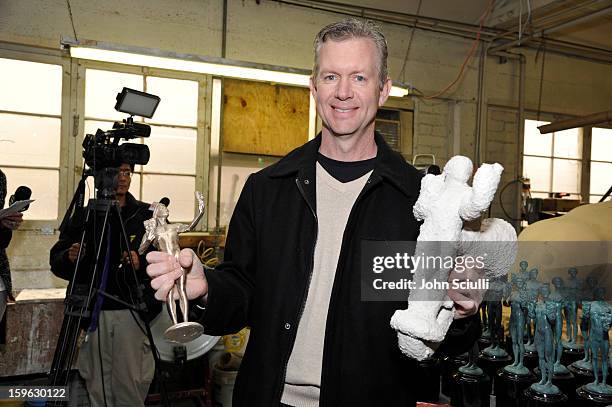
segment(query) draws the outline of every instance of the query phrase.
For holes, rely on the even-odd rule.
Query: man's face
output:
[[[118,195],[125,195],[128,191],[130,187],[131,179],[132,172],[129,164],[122,164],[119,168],[118,179],[118,183],[116,193]]]
[[[333,136],[360,136],[374,132],[374,121],[378,107],[383,105],[387,99],[391,86],[391,80],[386,81],[381,91],[380,86],[378,64],[379,58],[375,43],[371,39],[361,38],[355,38],[342,41],[329,40],[321,45],[319,52],[319,71],[316,78],[311,81],[310,88],[316,103],[317,111],[323,122],[323,132]]]

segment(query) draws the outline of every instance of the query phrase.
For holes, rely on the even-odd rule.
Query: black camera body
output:
[[[134,123],[131,117],[121,123],[115,122],[112,130],[106,131],[98,129],[95,135],[87,134],[83,142],[83,156],[86,164],[89,168],[89,175],[93,175],[99,199],[114,199],[117,182],[118,167],[124,163],[132,165],[146,165],[150,158],[149,147],[143,144],[129,143],[118,144],[121,139],[129,140],[140,137],[149,137],[151,130],[149,126],[139,123]]]
[[[115,122],[112,130],[106,131],[98,129],[95,135],[87,134],[83,142],[83,156],[87,165],[95,171],[98,171],[108,167],[118,167],[123,163],[144,165],[148,163],[150,156],[150,152],[148,146],[142,144],[130,143],[118,144],[121,139],[128,140],[139,137],[149,137],[151,130],[149,126],[139,123],[134,123],[130,118],[121,123]]]

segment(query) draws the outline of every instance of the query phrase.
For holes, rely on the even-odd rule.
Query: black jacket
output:
[[[12,230],[4,227],[0,225],[0,279],[4,284],[10,299],[14,299],[12,296],[12,284],[9,261],[6,252],[6,250],[12,238]],[[0,209],[4,208],[5,201],[7,193],[7,183],[5,174],[0,169]]]
[[[315,164],[320,142],[320,136],[290,153],[277,163],[249,177],[240,196],[229,226],[224,261],[215,270],[205,270],[209,285],[208,304],[200,319],[208,334],[218,335],[232,333],[248,325],[251,329],[250,338],[234,389],[234,406],[278,406],[281,397],[286,368],[306,299],[312,270],[315,243],[317,239]],[[390,241],[415,241],[418,235],[419,223],[413,218],[412,209],[420,188],[420,176],[417,170],[389,148],[380,136],[376,135],[378,153],[374,171],[355,203],[346,226],[330,301],[325,334],[320,397],[320,406],[414,406],[416,401],[414,381],[416,362],[402,355],[398,348],[396,333],[388,324],[395,309],[406,308],[406,302],[365,302],[360,299],[360,246],[363,239]],[[451,331],[456,351],[465,351],[479,334],[480,327],[478,319],[469,318],[455,323]]]
[[[118,232],[120,227],[116,218],[110,222],[113,241],[111,245],[110,270],[107,280],[106,292],[132,304],[136,302],[136,283],[130,269],[120,262],[123,252],[132,250],[137,251],[144,234],[144,227],[143,222],[151,217],[152,213],[149,209],[149,204],[136,200],[131,194],[127,193],[125,206],[121,208],[121,215],[129,243],[129,250],[125,249],[125,245],[121,240]],[[85,226],[86,209],[76,210],[70,221],[67,228],[60,234],[59,241],[51,248],[50,257],[51,272],[60,278],[71,281],[73,276],[75,265],[68,258],[68,250],[73,243],[79,243]],[[144,299],[149,312],[141,313],[141,317],[150,320],[161,311],[161,303],[154,299],[154,293],[150,285],[150,280],[146,274],[146,261],[145,256],[140,256],[140,266],[136,273],[139,282],[144,291]],[[89,234],[85,237],[86,243],[85,256],[82,262],[83,266],[77,273],[76,284],[82,287],[88,288],[91,281],[92,268],[95,243],[90,238]],[[102,307],[103,310],[112,310],[124,309],[128,307],[105,297]],[[101,277],[101,267],[97,275]],[[102,219],[98,218],[99,226]],[[107,249],[103,248],[103,253]]]

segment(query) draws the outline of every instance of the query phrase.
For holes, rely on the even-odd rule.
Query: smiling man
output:
[[[193,317],[200,320],[209,334],[220,335],[236,332],[245,326],[251,326],[250,340],[235,384],[233,406],[408,406],[416,404],[415,361],[403,356],[397,346],[396,333],[389,326],[391,314],[406,304],[395,302],[367,302],[361,300],[360,249],[365,240],[415,241],[420,227],[411,212],[419,193],[420,175],[374,131],[377,109],[387,101],[391,85],[387,72],[387,43],[379,28],[370,22],[350,19],[324,27],[315,38],[315,62],[310,87],[323,123],[322,133],[275,164],[249,177],[234,211],[227,236],[224,262],[214,269],[204,269],[192,251],[181,251],[180,263],[190,269],[186,292],[196,305]],[[147,255],[149,274],[158,299],[163,300],[181,273],[177,262],[164,253],[154,252]],[[480,327],[476,318],[457,320],[446,342],[472,344]]]

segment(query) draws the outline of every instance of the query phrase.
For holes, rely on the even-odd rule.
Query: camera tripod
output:
[[[147,308],[143,296],[143,288],[137,276],[130,252],[130,245],[121,214],[119,202],[115,199],[114,190],[117,172],[117,168],[106,168],[94,177],[98,191],[97,199],[91,199],[88,203],[82,228],[79,251],[76,258],[74,270],[66,297],[63,322],[57,343],[49,376],[49,386],[68,386],[71,370],[76,354],[78,340],[83,328],[88,326],[89,333],[95,331],[103,299],[117,302],[128,308],[135,318],[133,311],[146,312]],[[135,303],[131,304],[105,292],[106,282],[112,267],[117,265],[111,263],[111,253],[117,253],[119,244],[128,249],[128,268],[135,284]],[[73,198],[60,227],[62,233],[73,223],[80,221],[78,217],[83,215],[83,199],[86,177],[92,174],[84,172]],[[149,323],[146,319],[142,319],[144,330],[150,342],[155,363],[156,369],[160,366],[159,355],[155,346]],[[168,405],[163,378],[159,377],[163,404]],[[68,401],[48,401],[47,406],[59,406],[66,405]],[[73,216],[69,216],[75,208]]]

